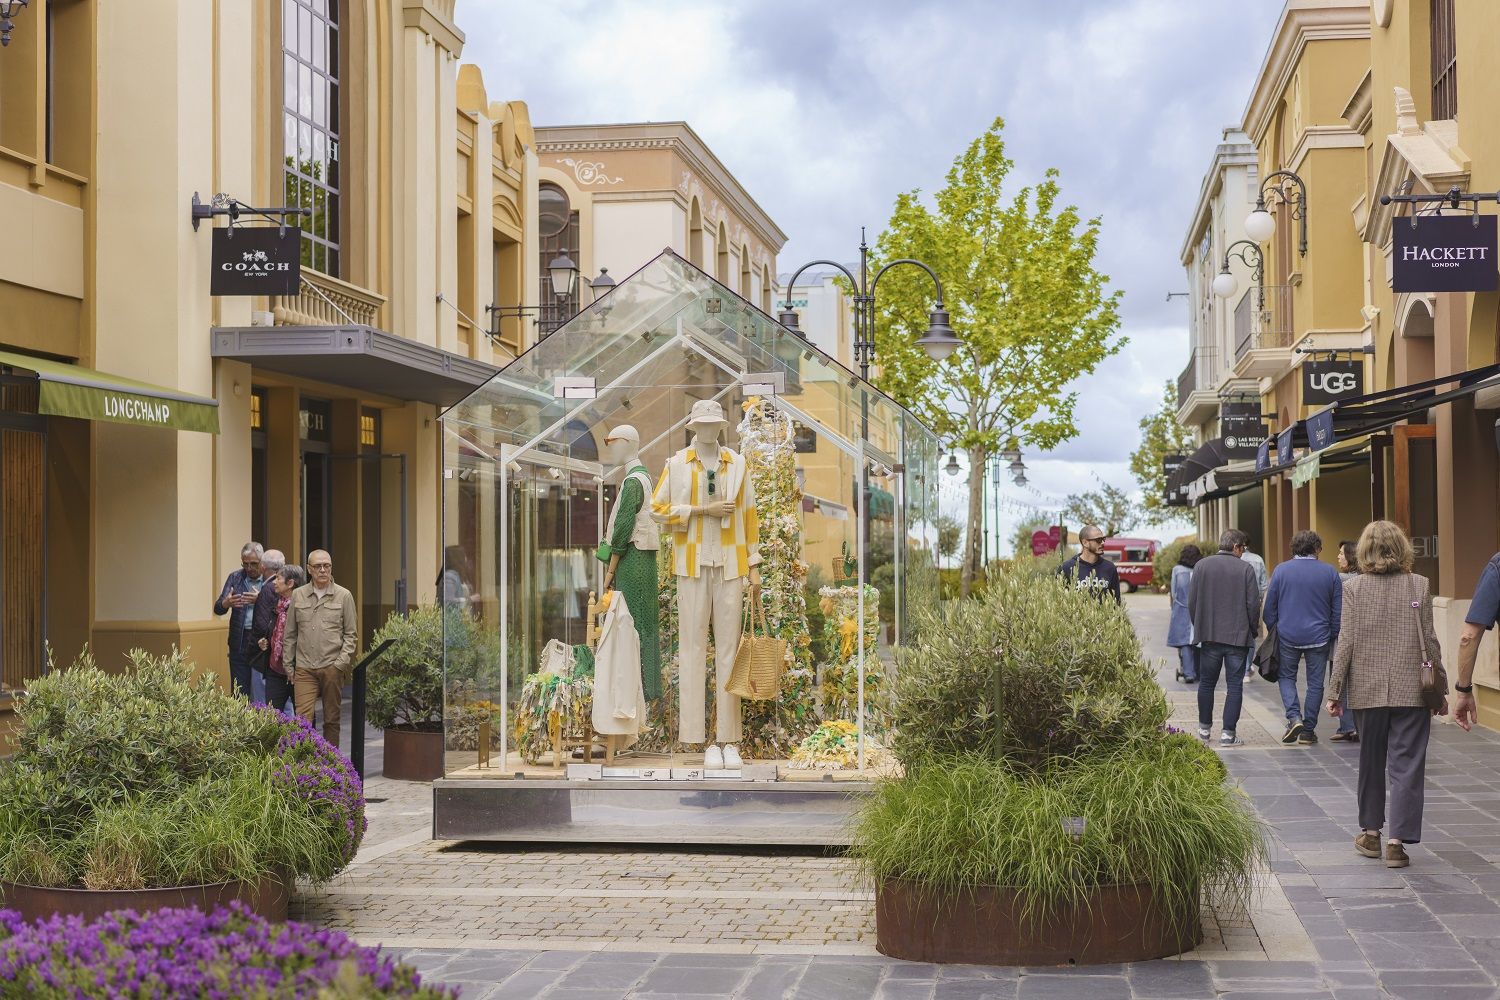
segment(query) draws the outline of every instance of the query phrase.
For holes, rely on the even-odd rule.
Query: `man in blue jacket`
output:
[[[1279,685],[1288,723],[1282,743],[1310,745],[1317,743],[1315,729],[1323,698],[1324,683],[1332,644],[1337,635],[1342,609],[1342,583],[1335,567],[1318,559],[1322,546],[1321,538],[1313,531],[1296,532],[1291,543],[1292,559],[1277,566],[1271,576],[1264,603],[1263,618],[1267,630],[1277,629]],[[1298,705],[1297,672],[1304,659],[1307,667],[1306,700]]]

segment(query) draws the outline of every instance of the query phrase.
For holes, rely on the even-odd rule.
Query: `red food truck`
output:
[[[1114,537],[1104,540],[1104,556],[1115,563],[1123,592],[1133,592],[1140,588],[1150,586],[1154,573],[1153,560],[1158,551],[1158,542],[1150,539]]]

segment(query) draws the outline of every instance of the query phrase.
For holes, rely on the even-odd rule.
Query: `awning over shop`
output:
[[[1168,479],[1167,488],[1169,492],[1177,491],[1196,481],[1216,469],[1228,463],[1229,460],[1221,439],[1214,439],[1207,442],[1192,453]]]
[[[1305,421],[1313,450],[1322,450],[1336,443],[1382,430],[1434,407],[1472,394],[1485,387],[1500,384],[1500,364],[1493,364],[1464,372],[1443,376],[1422,382],[1372,393],[1333,404],[1315,413]]]
[[[449,407],[498,374],[499,368],[363,325],[336,326],[217,327],[212,331],[212,356],[245,362],[255,367],[292,376],[326,382],[367,393]]]
[[[218,402],[214,399],[190,395],[152,384],[97,371],[73,364],[0,351],[0,374],[37,381],[36,413],[40,414],[178,430],[219,433]]]

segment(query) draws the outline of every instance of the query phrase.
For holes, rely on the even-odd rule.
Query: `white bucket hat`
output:
[[[714,399],[697,400],[691,408],[687,423],[689,427],[715,424],[726,428],[728,423],[721,405]]]

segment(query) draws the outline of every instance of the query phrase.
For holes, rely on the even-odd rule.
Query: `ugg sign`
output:
[[[269,226],[258,227],[239,226],[213,229],[211,295],[297,295],[300,283],[300,228]]]
[[[1465,292],[1494,291],[1500,288],[1500,274],[1496,263],[1497,217],[1490,215],[1427,215],[1414,218],[1396,218],[1392,225],[1392,279],[1395,292]]]

